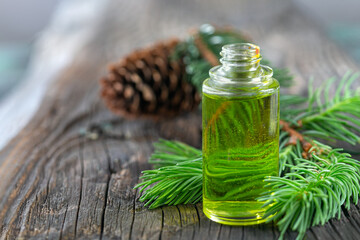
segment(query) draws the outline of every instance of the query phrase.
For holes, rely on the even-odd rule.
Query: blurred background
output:
[[[65,0],[38,0],[34,1],[20,0],[0,0],[0,126],[11,126],[10,128],[0,129],[0,135],[9,138],[21,127],[25,124],[31,113],[37,106],[37,102],[41,100],[41,94],[35,95],[38,99],[32,100],[36,97],[31,97],[31,101],[19,101],[20,97],[27,94],[27,88],[21,85],[25,85],[26,78],[37,79],[27,84],[38,84],[35,92],[46,87],[42,79],[55,77],[48,75],[44,77],[41,68],[46,68],[46,65],[35,68],[37,72],[29,72],[35,56],[41,55],[37,49],[42,36],[46,33],[57,34],[57,29],[51,29],[51,22],[55,21],[58,12],[62,9],[63,5],[67,4],[66,13],[61,15],[64,19],[58,22],[65,22],[72,28],[68,29],[69,35],[76,32],[82,31],[81,26],[85,24],[97,24],[92,21],[91,15],[99,14],[104,1],[100,0],[77,1]],[[360,0],[345,0],[341,1],[331,0],[316,0],[312,1],[290,0],[305,14],[309,15],[309,19],[326,35],[335,42],[360,64]],[[74,41],[70,36],[67,42],[60,42],[68,48],[75,49],[81,47],[81,40]],[[66,61],[66,54],[53,50],[59,66]],[[6,140],[0,139],[0,148]],[[250,21],[253,16],[245,16]],[[53,39],[48,36],[47,41]],[[216,17],[221,20],[221,15]],[[8,115],[14,115],[10,119]],[[6,125],[6,121],[12,123]],[[76,5],[71,7],[68,5]]]
[[[54,11],[61,0],[36,0],[36,2],[23,0],[0,0],[0,102],[23,78],[30,59],[34,41],[36,41],[37,37],[49,22]]]
[[[15,90],[24,77],[32,55],[34,44],[37,38],[50,22],[54,13],[63,0],[38,0],[34,1],[20,0],[0,0],[0,103],[10,92]],[[345,0],[341,1],[333,0],[316,0],[312,1],[292,0],[308,14],[312,15],[312,19],[317,19],[316,23],[322,27],[328,36],[332,39],[348,52],[356,61],[360,63],[360,1],[356,0]]]

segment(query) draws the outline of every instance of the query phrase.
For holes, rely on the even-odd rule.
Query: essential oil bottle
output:
[[[259,47],[253,44],[244,43],[226,45],[222,48],[220,61],[222,65],[212,68],[209,73],[211,77],[204,81],[203,86],[202,105],[203,135],[203,210],[206,216],[212,220],[226,225],[248,225],[257,224],[267,221],[263,217],[266,209],[262,207],[263,203],[256,200],[264,190],[266,176],[278,176],[279,166],[279,83],[272,76],[272,69],[266,66],[260,65],[261,56]]]

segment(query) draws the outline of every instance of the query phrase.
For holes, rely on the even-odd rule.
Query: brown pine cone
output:
[[[149,117],[156,118],[176,115],[182,112],[191,111],[199,105],[200,97],[194,86],[187,82],[185,78],[185,67],[181,60],[177,61],[172,61],[169,57],[177,44],[179,40],[172,40],[165,42],[161,42],[147,48],[135,51],[124,58],[119,62],[109,66],[109,74],[101,80],[101,95],[109,109],[115,113],[127,117]]]

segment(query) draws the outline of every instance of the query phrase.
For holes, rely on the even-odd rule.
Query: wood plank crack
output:
[[[80,170],[81,170],[80,173],[81,173],[80,178],[80,184],[79,195],[79,199],[77,205],[77,210],[75,220],[75,238],[77,237],[78,227],[78,223],[80,208],[82,197],[83,187],[84,169],[84,157],[83,152],[84,148],[83,144],[85,143],[82,141],[81,141],[79,147],[79,152]]]
[[[108,175],[106,181],[105,193],[104,200],[104,204],[102,212],[101,220],[100,239],[101,240],[103,239],[104,230],[105,220],[105,215],[107,206],[109,191],[109,187],[112,173],[111,166],[111,161],[109,151],[103,139],[102,140],[102,145],[104,149],[106,156],[108,171]]]
[[[136,188],[134,195],[132,210],[132,218],[130,227],[129,236],[129,240],[131,240],[131,238],[133,230],[134,223],[135,217],[135,205],[137,193],[137,189]]]
[[[59,239],[60,240],[62,239],[63,229],[64,231],[64,226],[68,210],[68,205],[67,203],[66,208],[63,219],[60,232]]]
[[[335,234],[336,232],[337,237],[336,235],[336,239],[343,239],[340,232],[338,231],[336,226],[335,225],[333,221],[335,220],[333,219],[331,219],[328,224],[329,224],[331,225],[334,232]]]
[[[163,239],[162,238],[162,236],[164,225],[164,211],[163,207],[160,207],[161,211],[161,215],[162,213],[161,218],[161,226],[159,234],[159,240]]]
[[[360,229],[358,224],[357,226],[357,221],[352,218],[351,215],[350,215],[348,210],[343,206],[342,205],[342,210],[343,214],[348,220],[353,228],[354,228],[358,235],[359,233],[360,235]],[[354,207],[353,203],[351,207]]]

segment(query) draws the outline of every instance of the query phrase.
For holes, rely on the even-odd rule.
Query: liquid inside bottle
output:
[[[221,61],[223,65],[213,68],[210,72],[210,78],[204,82],[202,104],[203,120],[203,210],[206,216],[217,222],[230,225],[247,225],[256,224],[266,221],[263,216],[266,209],[262,207],[263,203],[256,200],[265,190],[265,177],[278,175],[279,163],[279,84],[272,76],[272,70],[259,64],[261,58],[258,47],[252,44],[234,44],[224,46],[221,53],[222,57]]]

